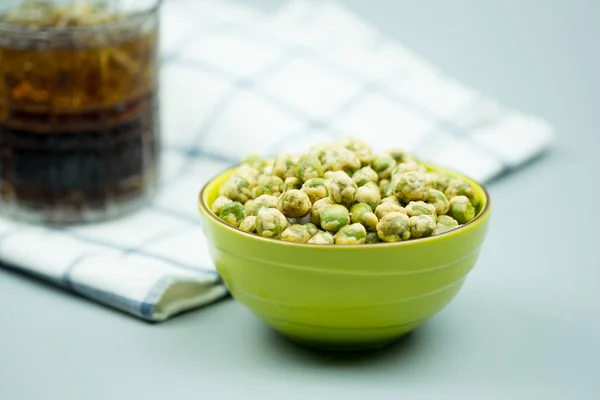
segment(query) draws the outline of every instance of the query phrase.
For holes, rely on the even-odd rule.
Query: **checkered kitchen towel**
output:
[[[502,106],[459,83],[410,50],[386,37],[335,2],[295,0],[271,15],[223,0],[216,1],[168,0],[162,12],[162,116],[164,127],[164,157],[162,189],[151,206],[116,222],[58,230],[30,227],[0,219],[0,260],[7,265],[40,276],[78,294],[148,320],[161,321],[183,311],[214,302],[228,294],[210,261],[196,206],[196,194],[208,178],[229,167],[250,151],[271,155],[282,150],[303,150],[316,141],[348,134],[365,139],[380,151],[379,145],[404,147],[417,153],[421,158],[455,168],[483,182],[520,166],[549,146],[553,136],[552,127],[542,120]]]

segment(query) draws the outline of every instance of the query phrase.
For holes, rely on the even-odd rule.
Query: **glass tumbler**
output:
[[[46,224],[76,224],[100,221],[121,216],[139,208],[151,198],[157,187],[159,169],[160,143],[158,97],[158,16],[161,0],[1,0],[0,5],[0,215],[27,222]]]

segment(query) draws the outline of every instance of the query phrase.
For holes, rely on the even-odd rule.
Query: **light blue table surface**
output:
[[[344,2],[381,28],[388,35],[396,37],[461,80],[511,106],[544,117],[557,127],[558,138],[554,151],[523,170],[489,185],[495,208],[490,232],[480,261],[457,298],[449,307],[397,346],[369,355],[330,355],[316,353],[293,346],[272,333],[232,299],[179,317],[165,324],[150,325],[17,274],[0,269],[0,400],[77,399],[280,399],[333,398],[366,399],[389,398],[400,399],[560,399],[583,400],[600,398],[600,209],[600,136],[598,120],[600,113],[600,2],[595,0],[561,1],[525,0],[383,1],[348,0]],[[250,1],[271,10],[281,1]]]

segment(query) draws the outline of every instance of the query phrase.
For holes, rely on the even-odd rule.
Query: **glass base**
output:
[[[53,225],[57,226],[89,224],[107,221],[120,218],[139,210],[150,203],[156,191],[157,190],[151,189],[145,191],[142,195],[138,195],[133,197],[115,199],[105,204],[100,208],[62,209],[58,207],[52,208],[51,210],[23,205],[15,201],[0,200],[0,216],[15,221],[38,225]]]

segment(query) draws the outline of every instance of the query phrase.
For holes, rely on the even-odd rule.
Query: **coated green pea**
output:
[[[256,216],[250,215],[252,216],[247,216],[240,224],[239,228],[244,231],[251,233],[257,232],[256,231]]]
[[[317,226],[321,226],[321,214],[323,210],[326,206],[334,204],[332,200],[328,197],[319,200],[314,203],[310,215],[310,222]]]
[[[232,202],[232,200],[224,196],[220,196],[213,202],[211,206],[211,210],[217,215],[219,215],[224,205],[225,205]]]
[[[282,233],[280,238],[285,241],[301,243],[306,243],[311,238],[306,228],[301,225],[295,224],[287,227]]]
[[[334,244],[364,244],[366,239],[366,232],[365,228],[362,224],[357,223],[341,227],[334,236]]]
[[[321,162],[317,156],[311,155],[306,155],[301,157],[297,165],[296,172],[297,177],[303,182],[310,179],[314,178],[318,178],[322,177],[323,173],[323,167]]]
[[[405,209],[409,217],[421,215],[429,215],[436,218],[436,210],[434,206],[430,204],[426,203],[422,201],[411,201],[406,205]]]
[[[378,218],[376,216],[372,211],[371,206],[365,203],[355,203],[351,208],[350,212],[351,222],[354,223],[359,223],[363,225],[367,231],[372,231],[376,230],[376,226],[378,222]]]
[[[328,190],[331,200],[336,203],[348,206],[355,201],[358,189],[356,183],[344,172],[338,171],[331,174],[328,183]]]
[[[396,162],[392,156],[388,153],[384,153],[375,156],[371,162],[371,166],[374,171],[378,174],[379,179],[386,179],[390,178],[392,170],[396,167]]]
[[[468,197],[461,195],[450,198],[449,213],[447,213],[461,224],[464,224],[474,219],[475,215],[475,209],[471,203]]]
[[[219,190],[219,195],[231,199],[232,201],[236,201],[244,203],[252,197],[252,193],[250,185],[247,179],[243,177],[234,174],[223,184]]]
[[[419,215],[409,217],[409,222],[410,234],[411,238],[419,238],[431,236],[435,232],[436,226],[435,217],[430,215],[423,214]]]
[[[445,194],[438,190],[434,189],[429,189],[429,195],[427,201],[427,203],[431,204],[435,209],[435,213],[438,215],[442,215],[447,213],[449,208],[449,201],[445,195]]]
[[[376,228],[380,240],[386,242],[395,242],[407,240],[410,238],[409,218],[406,214],[399,212],[391,212],[384,215],[379,221]]]
[[[336,232],[344,226],[348,225],[350,223],[350,219],[349,212],[347,208],[341,205],[337,204],[325,206],[321,213],[320,217],[321,221],[321,227],[325,230],[331,232]]]
[[[254,193],[255,197],[260,196],[264,194],[276,196],[279,196],[283,190],[284,181],[280,178],[276,176],[272,175],[262,175],[258,177],[257,182]]]
[[[276,208],[263,208],[257,213],[256,224],[256,232],[261,236],[269,238],[279,238],[281,234],[289,225],[287,218]]]
[[[323,178],[313,178],[306,181],[302,186],[301,190],[307,194],[310,200],[313,204],[318,200],[328,197],[329,193],[327,188],[328,182]]]
[[[244,211],[244,207],[242,203],[236,201],[234,202],[228,203],[224,205],[219,215],[220,218],[227,223],[233,226],[238,227],[242,221],[245,217]]]
[[[386,202],[379,204],[376,208],[374,214],[375,212],[376,217],[380,220],[387,214],[393,212],[399,212],[404,214],[407,215],[407,211],[403,207],[396,203],[390,202]]]
[[[372,244],[379,243],[380,241],[377,231],[368,231],[366,235],[365,244]]]
[[[293,218],[298,218],[306,216],[310,211],[312,206],[308,197],[302,190],[292,189],[280,194],[278,201],[278,208],[285,216]]]
[[[355,199],[357,202],[369,204],[373,212],[381,200],[380,192],[378,187],[375,183],[370,182],[358,188]]]
[[[427,200],[429,193],[429,188],[427,185],[427,175],[416,171],[412,171],[400,174],[394,182],[394,194],[398,197],[399,201],[406,204],[410,202],[410,201]]]
[[[274,161],[273,169],[272,173],[276,176],[283,180],[288,177],[292,177],[296,176],[297,164],[299,160],[299,156],[287,153],[282,153],[277,155]]]
[[[379,178],[377,174],[369,165],[358,170],[353,174],[352,178],[359,188],[360,187],[370,182],[377,183]]]
[[[471,185],[467,182],[461,179],[453,179],[449,182],[447,187],[444,193],[449,200],[457,196],[466,196],[469,200],[473,206],[477,206],[479,202],[475,192]]]
[[[437,217],[436,230],[434,231],[434,235],[438,235],[445,232],[452,230],[458,227],[460,223],[453,218],[447,215],[440,215]]]
[[[302,182],[299,178],[295,177],[289,177],[285,179],[283,186],[283,192],[293,189],[300,189],[302,186]]]
[[[334,238],[332,234],[328,232],[323,231],[319,231],[313,236],[308,240],[308,243],[315,244],[319,244],[323,245],[334,244]]]
[[[311,237],[315,235],[319,230],[317,226],[315,224],[308,222],[303,225],[306,229],[310,236]]]

